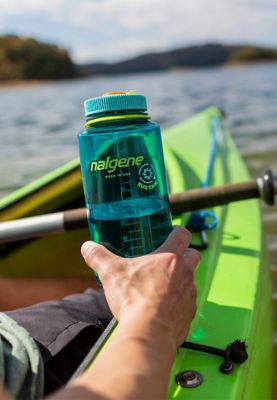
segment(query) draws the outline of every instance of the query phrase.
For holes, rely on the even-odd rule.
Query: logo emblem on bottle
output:
[[[146,163],[141,166],[140,166],[138,175],[139,177],[138,187],[142,188],[140,189],[148,190],[152,189],[157,186],[158,182],[156,180],[156,173],[154,168],[150,163]]]

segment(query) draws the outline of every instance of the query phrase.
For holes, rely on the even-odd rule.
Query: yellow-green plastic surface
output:
[[[198,310],[190,330],[188,340],[199,343],[223,348],[235,339],[246,340],[248,347],[249,359],[242,365],[236,365],[233,374],[225,375],[218,370],[222,361],[220,357],[183,349],[179,349],[172,369],[167,399],[271,399],[271,289],[269,277],[269,266],[264,245],[264,235],[261,219],[260,206],[257,200],[248,200],[213,209],[219,221],[217,228],[208,232],[209,246],[207,250],[202,251],[202,259],[196,273],[196,278],[198,293]],[[211,108],[188,122],[172,128],[163,138],[168,150],[165,154],[171,191],[176,192],[199,186],[203,179],[208,160],[208,152],[211,140],[211,122],[214,117],[222,118],[217,108]],[[223,125],[218,135],[219,149],[212,176],[212,186],[249,180],[249,174],[229,134]],[[184,370],[197,370],[203,377],[203,383],[196,388],[182,388],[175,383],[175,375]],[[180,223],[180,217],[173,222]],[[184,215],[182,223],[186,219]]]
[[[269,277],[269,266],[266,253],[260,207],[258,200],[248,200],[213,209],[219,221],[217,228],[208,232],[209,248],[202,252],[202,259],[196,273],[196,281],[198,293],[198,310],[190,330],[188,340],[204,344],[223,348],[236,339],[247,340],[249,359],[242,365],[236,365],[233,374],[223,375],[219,370],[222,359],[216,356],[183,349],[177,351],[175,363],[172,368],[168,391],[168,399],[189,399],[267,400],[271,398],[272,361],[271,344],[272,336],[271,315],[271,285]],[[204,177],[208,161],[211,138],[211,122],[213,118],[223,119],[218,108],[209,108],[191,119],[168,130],[163,136],[165,159],[171,193],[199,187]],[[62,235],[56,235],[26,242],[9,250],[1,262],[0,274],[12,276],[38,276],[42,277],[55,276],[62,278],[66,276],[87,276],[87,271],[82,263],[79,251],[81,242],[86,239],[87,233],[81,230]],[[83,200],[81,180],[77,162],[73,162],[2,200],[0,217],[4,220],[45,212],[53,212],[65,207],[81,206]],[[218,133],[219,148],[211,179],[212,186],[249,180],[249,175],[228,131],[223,126]],[[175,375],[186,370],[195,370],[202,374],[204,382],[196,388],[189,389],[182,388],[175,383]],[[185,224],[188,217],[188,213],[174,218],[174,224]]]

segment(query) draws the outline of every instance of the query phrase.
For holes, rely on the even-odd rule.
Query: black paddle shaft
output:
[[[172,214],[179,214],[186,211],[192,211],[223,205],[233,202],[256,198],[261,198],[267,205],[274,205],[274,197],[277,193],[277,178],[274,179],[271,171],[267,170],[260,178],[241,183],[233,184],[228,184],[221,186],[196,189],[193,189],[183,193],[171,195],[170,200],[171,210]]]
[[[274,205],[274,197],[277,193],[277,179],[273,177],[272,172],[268,169],[260,178],[251,180],[247,182],[234,184],[189,190],[183,193],[175,194],[170,194],[170,204],[172,215],[180,214],[183,212],[209,208],[227,204],[232,202],[255,198],[261,198],[267,205]],[[87,227],[87,210],[83,208],[78,209],[26,218],[0,223],[0,244],[33,238],[80,228]]]
[[[252,181],[235,184],[229,184],[221,186],[196,189],[191,189],[186,192],[170,195],[170,207],[172,215],[177,215],[187,211],[191,211],[204,209],[227,204],[232,202],[261,197],[259,188],[256,180],[250,180]],[[74,210],[69,210],[64,212],[64,227],[66,231],[88,226],[87,225],[87,213],[85,208],[81,208]]]
[[[182,193],[170,195],[170,206],[172,214],[181,214],[182,212],[198,210],[227,204],[233,202],[256,198],[261,198],[267,205],[274,205],[274,197],[277,193],[277,178],[274,179],[271,171],[267,170],[260,178],[241,183],[233,184],[228,184],[220,186],[196,189],[192,189]],[[64,212],[64,222],[65,230],[76,229],[87,225],[87,213],[85,209],[78,209]]]
[[[199,189],[191,189],[186,192],[170,195],[170,207],[172,215],[177,215],[187,211],[193,211],[227,204],[231,202],[255,198],[260,198],[260,191],[256,180],[252,180],[248,182],[235,184],[229,184],[222,186]],[[64,212],[64,227],[66,231],[88,226],[87,225],[87,213],[85,208],[81,208],[74,210],[69,210]]]

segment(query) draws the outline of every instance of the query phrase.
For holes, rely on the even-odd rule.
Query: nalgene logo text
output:
[[[92,171],[96,171],[105,170],[109,173],[113,173],[118,168],[120,168],[132,166],[140,166],[145,158],[143,156],[120,158],[114,158],[114,159],[108,156],[106,160],[92,161],[90,166],[90,170]]]

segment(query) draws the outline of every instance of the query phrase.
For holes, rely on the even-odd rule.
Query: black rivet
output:
[[[233,366],[232,362],[226,361],[224,361],[220,366],[220,371],[225,374],[230,374],[233,370]]]

